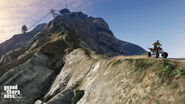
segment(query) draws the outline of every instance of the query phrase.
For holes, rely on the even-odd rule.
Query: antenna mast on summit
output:
[[[66,10],[68,8],[68,4],[67,0],[65,0],[66,4]]]

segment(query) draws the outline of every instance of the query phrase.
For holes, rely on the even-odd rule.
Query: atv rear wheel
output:
[[[148,57],[151,57],[151,52],[147,52]]]
[[[154,54],[155,52],[154,57],[157,58],[159,57],[159,52],[155,51]]]
[[[163,58],[167,58],[168,57],[168,53],[167,52],[163,52],[162,55]]]

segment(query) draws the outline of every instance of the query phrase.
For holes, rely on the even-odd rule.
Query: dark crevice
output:
[[[57,75],[55,74],[53,74],[49,76],[47,80],[49,81],[45,81],[48,83],[43,83],[43,85],[45,85],[42,90],[41,92],[43,93],[37,98],[36,99],[34,102],[37,100],[43,100],[45,95],[47,94],[51,87],[51,86],[55,79]]]
[[[82,90],[76,90],[74,96],[72,97],[71,104],[77,104],[78,101],[83,97],[85,93],[84,92],[86,91]]]
[[[44,98],[47,93],[48,93],[51,88],[51,87],[55,80],[57,76],[61,71],[63,67],[65,64],[66,63],[62,62],[61,61],[60,66],[56,67],[56,61],[54,64],[53,62],[52,69],[54,69],[54,73],[48,77],[48,80],[47,78],[48,81],[45,81],[48,83],[44,83],[42,84],[46,86],[43,88],[41,92],[44,92],[37,98],[36,99],[34,102],[37,100],[45,101],[44,100]]]

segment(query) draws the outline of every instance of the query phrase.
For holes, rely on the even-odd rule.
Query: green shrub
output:
[[[185,72],[180,68],[176,68],[178,69],[173,70],[171,74],[173,76],[175,76],[175,78],[181,77],[180,76],[185,74]]]
[[[185,71],[183,70],[181,69],[183,68],[178,68],[177,65],[172,64],[166,61],[165,60],[161,67],[160,72],[160,77],[167,78],[173,77],[171,78],[175,77],[173,78],[178,78],[182,75],[185,75]]]

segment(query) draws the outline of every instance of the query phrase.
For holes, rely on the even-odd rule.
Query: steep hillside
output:
[[[184,104],[185,102],[185,64],[177,61],[150,58],[146,58],[146,56],[131,56],[127,57],[123,56],[116,57],[109,59],[105,59],[98,55],[93,54],[90,52],[88,53],[82,49],[78,49],[65,56],[65,64],[60,73],[56,78],[49,91],[44,97],[36,102],[41,102],[41,100],[48,104],[62,104],[68,102],[67,104],[70,104],[70,102],[75,102],[79,100],[78,104],[146,104]]]
[[[30,39],[36,34],[42,30],[43,30],[43,28],[47,25],[45,24],[41,24],[37,26],[33,29],[33,30],[27,33],[23,34],[19,34],[15,35],[10,39],[0,44],[0,56],[1,56],[12,50],[25,46]]]

